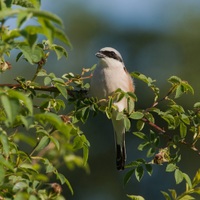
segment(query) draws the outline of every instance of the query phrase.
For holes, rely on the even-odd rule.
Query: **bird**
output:
[[[90,83],[90,95],[99,99],[106,99],[110,96],[118,89],[120,89],[125,92],[135,92],[135,88],[132,77],[127,70],[121,55],[117,50],[111,47],[104,47],[95,54],[99,61],[92,75]],[[117,113],[122,111],[127,108],[127,100],[125,97],[119,101],[115,101],[114,104],[117,108],[117,110],[113,109],[111,118],[114,131],[115,140],[116,156],[116,166],[118,170],[124,170],[125,166],[126,158],[125,133],[126,132],[123,120],[124,119],[116,120]]]

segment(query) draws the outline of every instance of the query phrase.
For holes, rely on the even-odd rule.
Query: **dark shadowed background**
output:
[[[191,1],[183,0],[179,1],[169,0],[165,1],[161,0],[89,0],[85,1],[79,0],[42,0],[42,9],[51,11],[61,17],[64,22],[66,32],[73,46],[72,50],[68,49],[70,58],[57,61],[55,56],[51,57],[45,67],[48,72],[53,72],[58,76],[67,72],[80,73],[83,67],[88,68],[94,65],[97,61],[95,54],[101,47],[110,46],[116,48],[122,55],[127,68],[129,72],[138,71],[157,80],[157,84],[161,89],[162,93],[165,94],[170,85],[167,80],[171,75],[176,75],[189,82],[195,88],[195,98],[190,95],[182,97],[181,103],[187,108],[191,108],[194,102],[200,99],[199,79],[200,71],[200,1],[190,0]],[[72,197],[68,189],[64,188],[64,196],[70,200],[127,200],[126,194],[139,194],[144,196],[146,200],[155,200],[163,199],[161,190],[166,191],[171,188],[183,188],[184,184],[176,186],[172,174],[165,174],[165,166],[154,166],[154,172],[151,177],[146,174],[139,184],[134,177],[131,180],[125,187],[123,181],[124,172],[117,172],[115,164],[114,137],[111,122],[102,113],[96,117],[89,120],[82,128],[91,145],[89,158],[90,174],[88,174],[83,170],[78,168],[74,171],[70,171],[65,168],[62,169],[62,173],[66,174],[72,184],[75,193]],[[1,75],[1,83],[14,82],[13,78],[18,75],[27,76],[36,70],[33,66],[29,67],[23,59],[9,71]],[[138,97],[138,101],[136,105],[136,110],[150,106],[152,102],[151,93],[144,84],[136,80],[136,93]],[[195,171],[199,166],[199,157],[194,155],[190,150],[183,151],[182,164],[183,171],[193,176]],[[126,136],[127,146],[128,162],[132,161],[145,155],[137,150],[138,141],[130,131]],[[197,161],[191,164],[193,160]]]

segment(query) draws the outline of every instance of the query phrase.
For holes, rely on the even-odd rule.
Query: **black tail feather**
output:
[[[126,158],[126,151],[125,146],[122,146],[118,144],[116,146],[116,151],[117,155],[116,160],[117,169],[120,170],[124,170]]]

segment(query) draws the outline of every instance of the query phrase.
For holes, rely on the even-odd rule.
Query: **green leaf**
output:
[[[176,170],[177,168],[177,166],[175,164],[171,163],[169,163],[166,168],[166,172],[172,172]]]
[[[126,131],[129,131],[131,126],[130,119],[129,121],[128,117],[125,116],[124,119],[124,124]]]
[[[52,136],[49,137],[50,139],[54,144],[58,151],[60,148],[60,144],[58,140]]]
[[[5,166],[0,165],[0,184],[3,184],[4,182],[4,178],[6,175],[6,171],[4,167]]]
[[[142,196],[134,195],[128,195],[127,193],[127,197],[131,199],[132,200],[145,200]]]
[[[66,86],[58,83],[55,83],[55,87],[58,89],[65,99],[67,99],[68,95],[67,96],[67,91]]]
[[[30,186],[27,185],[27,183],[23,182],[18,182],[13,186],[12,190],[15,192],[22,191]]]
[[[18,14],[17,17],[17,28],[20,28],[24,22],[32,17],[32,15],[31,14],[27,15],[27,12],[22,12]]]
[[[68,55],[66,49],[64,47],[57,45],[53,44],[53,46],[52,44],[50,48],[55,51],[55,52],[57,56],[57,58],[58,60],[64,56],[67,58]]]
[[[195,200],[195,198],[190,195],[185,195],[182,197],[178,199],[180,200]]]
[[[193,107],[196,108],[200,108],[200,102],[196,102]]]
[[[7,136],[6,132],[1,129],[0,130],[0,141],[3,147],[3,155],[7,158],[9,155],[10,148],[8,140],[8,136]]]
[[[36,46],[33,48],[32,48],[27,45],[23,43],[22,43],[18,45],[18,47],[22,52],[24,56],[28,61],[31,64],[35,64],[42,60],[43,56],[44,58],[44,53],[42,49],[43,48],[41,48],[37,46]]]
[[[151,146],[151,143],[147,141],[148,142],[146,142],[139,144],[138,149],[138,150],[143,151],[143,150],[149,148],[147,147]]]
[[[42,122],[40,123],[45,123],[47,122],[52,125],[58,130],[63,133],[67,135],[66,136],[71,132],[72,128],[73,127],[69,124],[65,124],[58,115],[51,113],[39,113],[41,114],[37,114],[33,117],[35,117],[35,120]]]
[[[136,126],[138,131],[140,131],[144,128],[145,122],[141,121],[143,120],[138,120]]]
[[[86,166],[88,160],[89,154],[89,150],[88,146],[84,145],[83,148],[83,166]]]
[[[198,186],[196,185],[200,184],[200,169],[198,169],[193,179],[192,183],[193,187]]]
[[[142,178],[144,174],[144,170],[142,166],[138,166],[135,171],[135,175],[136,179],[140,182],[140,181]]]
[[[187,134],[187,126],[182,122],[180,122],[180,134],[181,138],[185,138]]]
[[[39,151],[45,148],[50,142],[51,141],[49,137],[47,136],[43,136],[40,140],[38,144],[35,149],[37,151]]]
[[[15,98],[24,103],[21,104],[26,106],[26,107],[29,111],[32,116],[33,112],[33,107],[31,99],[25,94],[21,92],[19,92],[15,90],[10,89],[9,91],[8,89],[8,94],[11,98]]]
[[[70,47],[72,47],[72,46],[69,39],[68,38],[63,30],[56,28],[54,30],[54,37],[58,39],[63,42]],[[67,58],[67,55],[68,54],[64,52],[62,53],[67,54],[65,55]]]
[[[9,98],[5,95],[2,95],[1,97],[1,101],[3,106],[6,113],[8,122],[12,125],[14,122],[18,113],[19,113],[19,109],[20,107],[19,102],[18,100],[13,98]]]
[[[183,180],[183,173],[178,169],[176,169],[174,175],[176,183],[177,184],[181,183]]]
[[[144,140],[148,140],[148,137],[146,136],[147,135],[141,132],[133,132],[133,134],[139,138]]]
[[[163,191],[161,191],[161,192],[165,198],[165,200],[171,200],[171,198],[169,194]]]
[[[177,194],[175,190],[171,189],[169,189],[170,192],[173,199],[176,199],[177,198]]]
[[[170,83],[177,84],[181,83],[182,80],[178,77],[176,76],[171,76],[168,80]]]
[[[124,181],[124,185],[126,185],[129,181],[131,178],[131,177],[133,174],[135,170],[136,169],[133,169],[131,170],[125,174],[124,179],[123,183]]]
[[[183,95],[185,93],[184,89],[182,85],[178,85],[176,89],[175,98],[176,99]]]
[[[141,112],[135,111],[137,112],[133,112],[130,116],[131,119],[135,119],[136,120],[142,119],[144,116],[145,115]]]
[[[188,116],[184,114],[179,115],[181,116],[181,119],[185,124],[189,125],[190,124],[190,120]]]
[[[192,187],[192,183],[190,177],[185,173],[181,173],[183,174],[183,178],[184,178],[190,190]]]
[[[151,164],[145,164],[145,168],[146,168],[148,174],[151,176],[153,172],[153,169]]]
[[[124,116],[123,112],[117,112],[116,119],[117,120],[119,120],[124,119],[125,115]]]
[[[70,183],[63,174],[59,173],[56,173],[58,179],[60,180],[61,184],[64,184],[65,183],[68,187],[70,189],[72,196],[74,193],[72,187]]]
[[[0,165],[3,166],[4,166],[13,171],[14,171],[13,163],[10,162],[1,155],[0,156]]]

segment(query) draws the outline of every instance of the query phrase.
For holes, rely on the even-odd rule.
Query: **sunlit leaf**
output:
[[[181,183],[183,180],[183,173],[178,169],[176,169],[174,175],[176,183],[177,184]]]
[[[195,198],[190,195],[185,195],[182,197],[178,199],[181,200],[195,200],[197,198]]]
[[[127,193],[127,197],[132,200],[145,200],[142,196],[136,195],[128,195]]]

